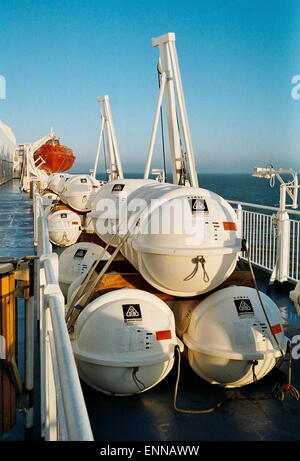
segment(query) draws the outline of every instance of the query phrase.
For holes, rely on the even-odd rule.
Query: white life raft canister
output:
[[[47,207],[53,204],[53,202],[58,200],[58,195],[50,190],[48,189],[46,189],[42,194],[42,202],[44,207]]]
[[[59,258],[59,281],[60,287],[65,297],[66,297],[70,286],[79,276],[86,273],[90,269],[94,262],[98,260],[100,256],[102,256],[101,260],[105,261],[109,259],[110,255],[104,248],[97,244],[90,242],[79,242],[65,249],[61,254]]]
[[[183,336],[183,341],[188,349],[188,358],[191,367],[199,376],[208,382],[230,388],[243,386],[252,383],[255,375],[256,379],[260,379],[272,370],[276,363],[276,359],[281,357],[281,352],[273,336],[262,308],[256,290],[252,288],[240,286],[232,286],[220,290],[206,297],[192,312],[188,329]],[[287,341],[281,323],[280,312],[277,306],[268,296],[261,292],[259,292],[273,332],[283,352],[286,350]]]
[[[122,254],[128,259],[148,282],[160,291],[182,297],[193,296],[213,290],[229,277],[234,270],[241,244],[238,234],[236,214],[231,206],[217,194],[204,189],[178,186],[171,184],[160,184],[155,181],[131,180],[133,186],[128,182],[128,194],[123,198],[127,206],[123,205],[118,192],[113,188],[122,186],[122,181],[104,186],[94,201],[92,215],[96,221],[94,228],[101,239],[111,243],[112,234],[116,233],[114,244],[116,245],[129,230],[129,235],[121,249]],[[113,204],[112,196],[116,197],[119,208],[115,206],[101,214],[99,210],[103,210],[108,202]],[[119,224],[123,220],[127,226]],[[125,183],[123,190],[127,189]]]
[[[48,226],[49,238],[52,243],[58,246],[67,247],[76,243],[82,231],[81,220],[79,215],[65,205],[59,205],[54,207],[49,210],[48,217]]]
[[[134,191],[147,184],[157,184],[157,182],[153,180],[137,179],[117,179],[103,185],[97,193],[93,201],[91,211],[87,216],[87,218],[92,220],[94,229],[96,233],[104,242],[116,247],[120,241],[120,237],[123,237],[118,233],[124,229],[125,234],[127,229],[126,226],[127,221],[128,207],[130,196]]]
[[[147,292],[140,290],[124,288],[107,293],[101,296],[88,305],[81,313],[75,325],[75,338],[72,342],[73,349],[80,378],[94,389],[105,393],[117,395],[129,395],[143,392],[151,388],[165,378],[172,368],[174,361],[174,349],[179,344],[182,350],[182,343],[176,338],[174,317],[172,312],[166,304],[157,297]]]
[[[92,200],[95,196],[97,192],[100,187],[100,182],[91,176],[89,175],[75,175],[67,181],[66,181],[62,190],[60,194],[61,200],[75,210],[83,212],[91,211],[91,206]]]
[[[57,194],[59,193],[59,184],[62,184],[62,180],[63,180],[72,175],[65,173],[54,173],[52,174],[51,174],[48,180],[48,183],[47,188]]]

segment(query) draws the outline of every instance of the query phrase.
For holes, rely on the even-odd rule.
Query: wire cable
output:
[[[103,138],[103,146],[104,162],[105,172],[106,180],[108,183],[109,177],[108,179],[107,164],[106,148],[105,143],[105,135]]]
[[[145,384],[141,381],[138,379],[137,374],[139,367],[134,367],[132,372],[132,376],[133,380],[140,392],[144,391],[146,388]]]
[[[247,258],[251,274],[255,288],[256,291],[259,299],[260,304],[264,313],[269,329],[277,345],[283,359],[284,359],[285,355],[285,353],[282,348],[273,330],[268,316],[261,297],[257,284],[255,276],[253,269],[252,263],[250,259],[250,254],[248,248],[247,243],[245,239],[243,239],[242,242],[242,251],[245,251]]]
[[[163,164],[163,168],[164,172],[165,182],[167,182],[166,162],[165,145],[164,129],[163,116],[163,110],[161,105],[160,110],[160,116],[161,132],[162,144]],[[157,64],[158,80],[158,84],[160,90],[161,82],[161,72],[159,71],[159,67]]]

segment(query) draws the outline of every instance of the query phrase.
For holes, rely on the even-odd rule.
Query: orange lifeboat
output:
[[[47,142],[37,150],[34,154],[34,160],[37,166],[41,163],[43,164],[39,167],[44,170],[45,170],[49,173],[57,173],[65,171],[70,169],[73,165],[76,158],[73,153],[73,150],[67,147],[60,144],[58,138]]]

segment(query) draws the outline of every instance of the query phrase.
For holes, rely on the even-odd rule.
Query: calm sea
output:
[[[252,177],[250,174],[201,174],[199,177],[199,181],[200,187],[210,190],[220,195],[225,199],[271,206],[279,207],[279,184],[277,180],[275,186],[271,189],[269,181],[270,180]],[[142,172],[141,174],[125,174],[125,178],[143,178]],[[104,180],[106,179],[104,174],[97,175],[97,179]],[[171,176],[169,176],[168,180],[171,181]]]

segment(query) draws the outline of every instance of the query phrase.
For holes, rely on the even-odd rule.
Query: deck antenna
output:
[[[280,183],[280,210],[284,211],[286,207],[290,207],[294,209],[298,208],[298,177],[296,172],[292,169],[281,169],[275,170],[271,164],[270,164],[263,168],[259,167],[253,169],[252,176],[262,178],[270,179],[270,186],[274,187],[276,178]],[[282,174],[291,175],[293,180],[287,182],[283,180],[281,176]],[[288,194],[292,201],[291,205],[286,203],[286,194]]]
[[[187,163],[190,176],[190,185],[193,187],[199,187],[197,173],[186,109],[183,89],[175,44],[175,33],[168,33],[151,40],[154,47],[159,47],[160,54],[159,63],[159,68],[161,72],[161,79],[158,99],[154,119],[144,175],[145,180],[149,178],[150,171],[161,106],[165,96],[166,113],[168,125],[168,129],[173,180],[174,185],[180,183],[184,163]],[[176,105],[178,105],[186,153],[184,157],[182,155],[179,127],[177,121],[177,116]]]
[[[294,209],[298,207],[297,201],[298,199],[298,177],[296,172],[291,169],[274,169],[272,165],[270,164],[263,168],[259,167],[253,169],[252,176],[262,178],[270,179],[270,186],[273,187],[276,179],[280,182],[280,198],[279,211],[274,221],[275,228],[278,230],[276,248],[277,258],[270,279],[270,284],[277,280],[284,281],[288,280],[289,272],[289,267],[290,223],[287,207]],[[282,174],[286,175],[287,174],[292,176],[292,181],[285,181],[281,176]],[[291,204],[287,204],[287,194],[293,202]]]
[[[109,98],[106,94],[105,96],[97,97],[97,102],[100,102],[101,106],[101,123],[98,143],[96,156],[94,166],[91,175],[96,178],[98,164],[101,146],[104,135],[108,149],[110,168],[105,172],[109,174],[109,180],[119,179],[117,178],[123,179],[123,172],[120,157],[119,151],[116,138],[115,131],[110,108]]]

